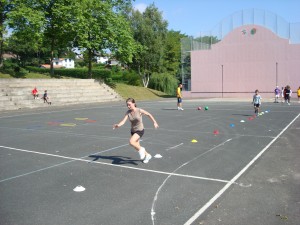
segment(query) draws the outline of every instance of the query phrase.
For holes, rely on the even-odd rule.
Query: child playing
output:
[[[285,102],[284,101],[285,95],[285,89],[286,88],[282,87],[281,92],[281,103]]]
[[[45,90],[44,93],[43,97],[44,103],[47,103],[51,105],[51,102],[49,96],[48,98],[47,90]]]
[[[292,91],[289,85],[286,86],[285,97],[285,102],[289,105],[290,105],[290,101],[292,93]]]
[[[34,87],[33,91],[32,89],[32,94],[34,98],[34,99],[38,99],[39,93],[38,95],[38,91],[36,87]]]
[[[258,116],[259,111],[261,103],[261,99],[262,99],[260,95],[259,96],[259,91],[257,90],[255,90],[255,93],[253,97],[253,102],[251,103],[255,105],[254,106],[256,116]]]
[[[300,103],[300,85],[297,91],[298,99],[298,103]]]
[[[279,103],[279,100],[280,90],[278,86],[277,85],[274,91],[275,93],[275,101],[273,102],[278,103]]]
[[[140,108],[137,108],[136,105],[135,100],[132,98],[128,98],[126,101],[127,106],[128,110],[125,115],[123,119],[117,124],[113,124],[113,129],[115,129],[121,127],[129,118],[129,120],[131,124],[131,137],[129,141],[130,145],[135,148],[136,151],[138,151],[141,160],[143,160],[143,163],[148,163],[149,161],[152,157],[145,149],[145,148],[140,145],[140,138],[143,136],[144,132],[144,126],[142,120],[142,115],[146,115],[147,116],[151,119],[153,123],[155,128],[159,127],[156,121],[152,115],[148,112]]]
[[[178,110],[184,110],[182,107],[182,95],[181,91],[182,87],[182,84],[180,83],[177,88],[176,92],[177,96],[177,106]]]

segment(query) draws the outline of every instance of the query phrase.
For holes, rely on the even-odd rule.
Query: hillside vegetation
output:
[[[117,83],[114,89],[121,96],[125,99],[129,98],[129,97],[133,98],[137,100],[158,100],[162,98],[174,97],[175,96],[170,96],[165,94],[165,93],[155,90],[143,87],[137,86],[128,85],[123,83]],[[25,79],[54,79],[49,76],[41,74],[36,74],[30,73],[26,75]],[[1,78],[10,79],[14,79],[13,77],[8,74],[6,74],[0,73],[0,80]]]

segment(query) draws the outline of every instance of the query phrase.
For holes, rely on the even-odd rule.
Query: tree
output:
[[[218,36],[201,36],[199,37],[194,39],[194,41],[195,41],[199,42],[203,44],[207,44],[210,49],[210,47],[211,45],[216,43],[220,41],[217,37]]]
[[[133,10],[130,19],[133,32],[134,38],[137,43],[137,52],[134,56],[133,61],[131,67],[138,71],[142,79],[144,86],[147,87],[149,82],[150,75],[154,72],[163,72],[164,48],[164,44],[166,39],[168,22],[162,19],[162,13],[158,11],[154,4],[152,4],[146,8],[145,12],[141,13],[138,11]]]
[[[41,48],[42,45],[49,46],[50,54],[51,74],[53,74],[53,64],[54,52],[63,47],[66,47],[72,39],[72,31],[71,26],[73,18],[73,5],[71,0],[11,0],[14,6],[9,15],[10,19],[9,24],[13,31],[19,39],[23,39],[27,36],[32,37],[27,40],[34,40],[37,48]]]
[[[23,66],[27,65],[25,64],[31,60],[31,59],[36,57],[35,54],[37,52],[36,45],[31,41],[30,40],[28,36],[19,35],[19,33],[13,33],[6,41],[7,45],[5,50],[9,51],[10,52],[15,55],[16,55],[17,59],[18,59],[19,65]]]
[[[130,31],[129,25],[121,13],[116,13],[115,6],[119,11],[122,4],[128,1],[110,1],[88,0],[83,0],[76,3],[76,20],[73,25],[76,29],[76,36],[74,40],[74,47],[76,47],[87,52],[89,64],[89,77],[92,77],[92,60],[99,52],[108,50],[117,57],[124,62],[130,62],[134,51],[134,41]]]
[[[8,15],[12,8],[13,7],[9,0],[0,0],[0,67],[4,66],[3,65],[3,58],[4,40],[4,36],[6,32],[7,25]]]
[[[50,46],[50,58],[51,74],[54,74],[53,66],[54,52],[61,48],[65,48],[70,45],[74,35],[72,27],[72,22],[74,18],[74,9],[73,7],[74,5],[72,0],[43,0],[45,1],[40,0],[42,4],[40,8],[44,13],[43,34],[44,45]]]
[[[168,73],[175,76],[175,75],[179,74],[179,72],[181,61],[180,59],[181,55],[181,44],[180,42],[181,38],[185,37],[185,35],[181,34],[180,31],[174,31],[172,30],[167,32],[164,51],[164,67]]]

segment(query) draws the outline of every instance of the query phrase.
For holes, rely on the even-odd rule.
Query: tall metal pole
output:
[[[223,64],[222,66],[222,99],[223,97]]]
[[[183,70],[184,72],[183,67],[183,62],[181,65],[181,82],[184,86],[184,73]]]
[[[278,86],[278,62],[276,62],[276,86]]]

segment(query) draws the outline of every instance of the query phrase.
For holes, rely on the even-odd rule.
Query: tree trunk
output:
[[[0,40],[1,38],[0,45],[0,68],[4,67],[3,66],[3,35],[1,31],[1,33],[0,36],[1,34]]]
[[[90,48],[88,51],[88,56],[89,60],[88,65],[88,76],[91,80],[92,78],[92,51]]]
[[[142,81],[145,88],[146,87],[147,88],[148,87],[150,75],[144,72],[142,76],[140,69],[140,65],[138,68],[138,72],[141,77],[142,77]]]
[[[50,67],[50,73],[52,77],[54,74],[54,67],[53,63],[54,53],[54,37],[52,37],[51,46],[51,52]]]
[[[4,37],[3,33],[2,28],[3,30],[3,23],[4,19],[3,17],[5,16],[1,15],[0,21],[0,25],[2,29],[1,28],[0,35],[0,68],[4,67],[3,66],[3,48],[4,42],[3,37],[4,39],[3,35]]]
[[[144,74],[142,79],[144,87],[148,88],[146,87],[148,87],[150,77],[149,74]]]

